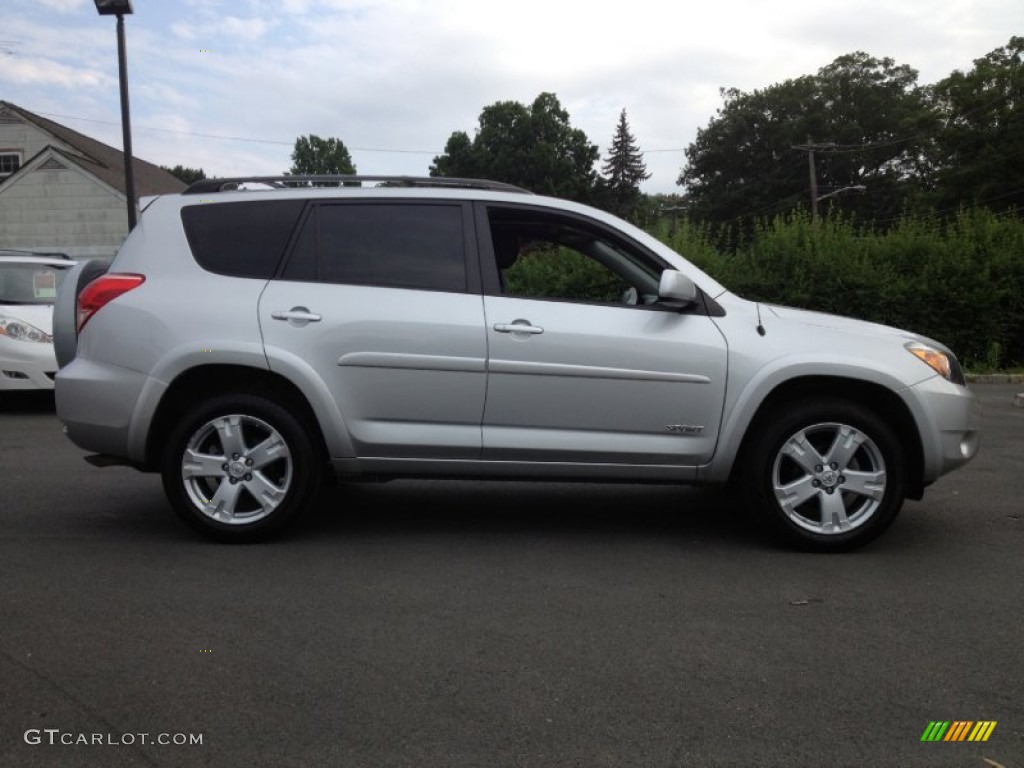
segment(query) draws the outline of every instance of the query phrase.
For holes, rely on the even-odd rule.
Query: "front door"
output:
[[[722,413],[727,363],[727,344],[708,314],[668,307],[657,302],[657,284],[662,266],[651,255],[596,225],[521,208],[505,211],[491,207],[487,217],[499,279],[484,300],[488,353],[488,387],[483,426],[484,459],[694,466],[708,461],[715,450]]]

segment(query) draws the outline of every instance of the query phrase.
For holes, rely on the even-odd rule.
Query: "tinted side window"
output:
[[[284,279],[301,280],[317,279],[326,282],[461,292],[467,289],[462,206],[438,204],[359,204],[320,205],[306,221],[284,275]]]
[[[203,268],[211,272],[233,276],[270,279],[276,270],[305,202],[301,199],[275,201],[260,201],[194,205],[183,208],[181,214],[186,236],[195,259]]]
[[[656,304],[662,267],[641,249],[599,227],[574,217],[561,216],[548,212],[522,208],[504,209],[493,207],[487,211],[500,293],[511,296],[632,306]]]

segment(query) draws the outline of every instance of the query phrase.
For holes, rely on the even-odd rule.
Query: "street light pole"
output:
[[[120,95],[126,200],[129,232],[135,227],[137,222],[136,194],[135,189],[128,89],[124,15],[133,13],[131,0],[94,0],[99,15],[117,15],[117,33]]]

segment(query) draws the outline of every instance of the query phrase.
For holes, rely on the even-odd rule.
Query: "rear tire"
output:
[[[745,455],[742,477],[748,505],[788,544],[810,551],[843,551],[863,546],[877,537],[892,523],[904,502],[906,462],[903,447],[893,430],[872,410],[851,401],[823,398],[784,405],[757,427],[757,433]]]
[[[208,399],[186,415],[172,432],[160,468],[167,497],[176,513],[192,528],[209,537],[223,542],[247,542],[266,538],[282,530],[317,500],[324,470],[303,422],[288,408],[258,395],[232,394]]]

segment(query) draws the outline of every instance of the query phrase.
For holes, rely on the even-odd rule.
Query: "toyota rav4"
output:
[[[325,472],[333,469],[341,478],[456,477],[739,484],[751,509],[791,543],[814,550],[841,550],[867,543],[890,525],[906,498],[920,499],[927,485],[974,457],[978,444],[976,404],[954,355],[940,343],[904,330],[741,299],[646,232],[600,210],[489,181],[376,177],[205,179],[179,194],[147,200],[142,215],[111,264],[84,261],[64,280],[55,313],[57,411],[68,436],[99,465],[118,463],[160,473],[170,505],[191,526],[220,540],[249,540],[276,532],[313,504]]]

